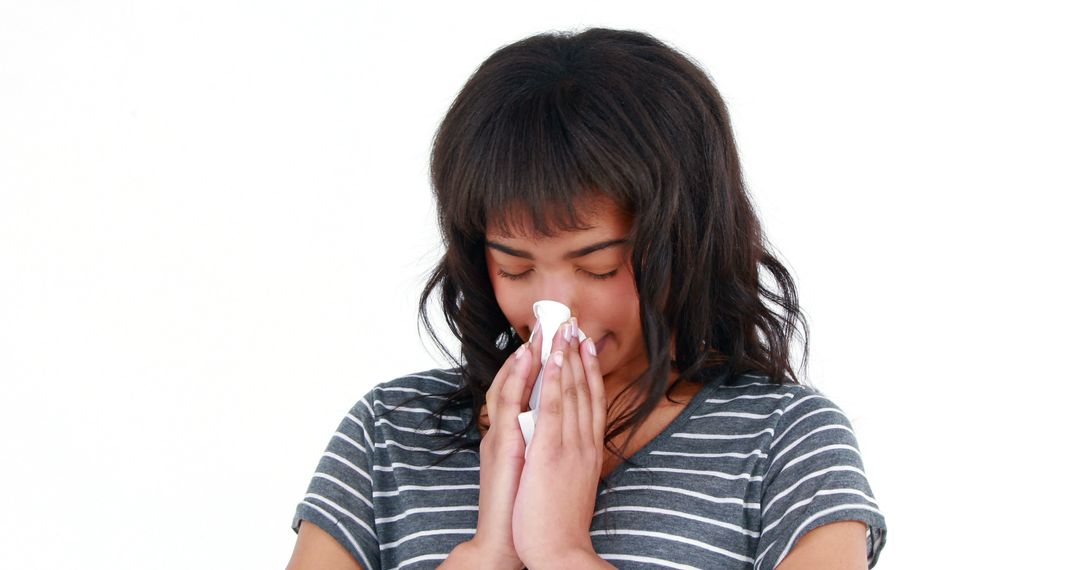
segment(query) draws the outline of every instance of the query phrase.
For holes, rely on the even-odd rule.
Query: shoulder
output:
[[[394,397],[401,395],[408,397],[412,395],[418,395],[426,397],[437,396],[444,396],[460,388],[462,384],[462,377],[459,369],[449,369],[436,368],[414,372],[377,384],[372,390],[372,395]]]
[[[787,412],[811,400],[824,397],[817,389],[804,384],[778,384],[759,374],[744,373],[733,379],[719,378],[706,387],[709,396],[703,401],[703,410],[723,411],[723,414],[750,420],[761,420],[753,423],[773,430]]]
[[[434,445],[429,436],[461,434],[467,428],[471,410],[467,400],[451,401],[451,395],[459,391],[462,380],[459,370],[437,368],[410,373],[377,384],[354,404],[350,414],[367,427],[378,448],[387,440],[392,440],[397,444],[425,447]]]
[[[839,423],[851,428],[845,411],[828,395],[816,387],[805,384],[777,384],[758,374],[743,374],[733,380],[716,384],[706,402],[712,407],[722,407],[726,409],[742,411],[758,419],[770,419],[774,444],[787,437],[777,429],[787,430],[806,423],[813,417],[818,417],[822,420]]]
[[[436,411],[449,395],[461,387],[462,379],[459,369],[434,368],[410,373],[377,384],[353,404],[352,412],[383,416],[390,410],[407,405],[427,411]]]
[[[810,454],[847,455],[847,461],[856,464],[860,463],[858,446],[852,424],[843,408],[831,397],[818,388],[807,384],[777,384],[758,374],[743,374],[733,379],[717,382],[710,390],[694,417],[721,417],[726,429],[754,439],[767,461],[768,476],[775,476],[777,469],[768,469],[769,465],[778,468],[794,467],[793,458],[808,462],[803,467],[819,463]]]
[[[809,448],[837,450],[846,449],[854,454],[853,460],[858,461],[859,450],[853,426],[846,412],[835,400],[818,389],[811,387],[805,387],[801,390],[792,392],[792,396],[779,411],[775,431],[770,446],[770,453],[773,464],[779,461],[787,454]]]

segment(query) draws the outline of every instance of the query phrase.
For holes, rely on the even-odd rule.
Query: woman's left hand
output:
[[[572,555],[596,554],[589,534],[604,456],[603,440],[606,428],[607,406],[603,379],[597,358],[588,351],[585,344],[579,344],[576,329],[567,343],[563,332],[571,326],[568,322],[561,327],[554,341],[544,374],[536,430],[528,451],[513,509],[512,528],[514,546],[522,562],[529,567],[538,568]],[[562,355],[562,365],[556,365],[560,351]]]

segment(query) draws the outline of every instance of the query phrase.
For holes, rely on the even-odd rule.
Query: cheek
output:
[[[594,319],[602,322],[617,335],[624,336],[637,329],[639,321],[639,312],[637,291],[632,277],[627,273],[614,278],[590,299],[589,309]]]
[[[507,286],[501,282],[505,280],[494,276],[492,282],[492,286],[496,301],[498,306],[513,328],[518,329],[519,334],[528,334],[525,329],[532,326],[533,318],[531,301],[521,288]]]
[[[490,257],[487,261],[487,270],[489,279],[497,304],[513,326],[517,326],[518,322],[514,315],[515,308],[518,304],[516,301],[513,287],[508,287],[505,282],[506,280],[498,276],[496,267]]]
[[[635,326],[639,323],[639,297],[633,279],[629,278],[625,282],[621,284],[619,289],[614,296],[618,299],[619,307],[624,321]]]

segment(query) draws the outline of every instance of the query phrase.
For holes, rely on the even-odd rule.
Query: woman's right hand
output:
[[[517,351],[509,357],[497,374],[486,394],[486,409],[490,427],[482,437],[480,445],[480,480],[478,521],[476,534],[469,542],[473,555],[488,562],[483,567],[520,569],[525,567],[517,555],[513,542],[511,524],[516,495],[525,459],[525,444],[518,420],[518,414],[527,409],[528,401],[540,368],[542,340],[538,322],[534,328],[533,342],[522,345],[519,359]]]

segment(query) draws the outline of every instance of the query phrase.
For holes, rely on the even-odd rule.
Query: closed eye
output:
[[[517,280],[524,279],[532,270],[527,271],[519,274],[511,274],[506,272],[499,268],[496,273],[501,277],[512,280]],[[593,279],[598,280],[604,280],[609,279],[615,276],[618,270],[616,269],[604,274],[595,274],[587,271],[581,270]]]

